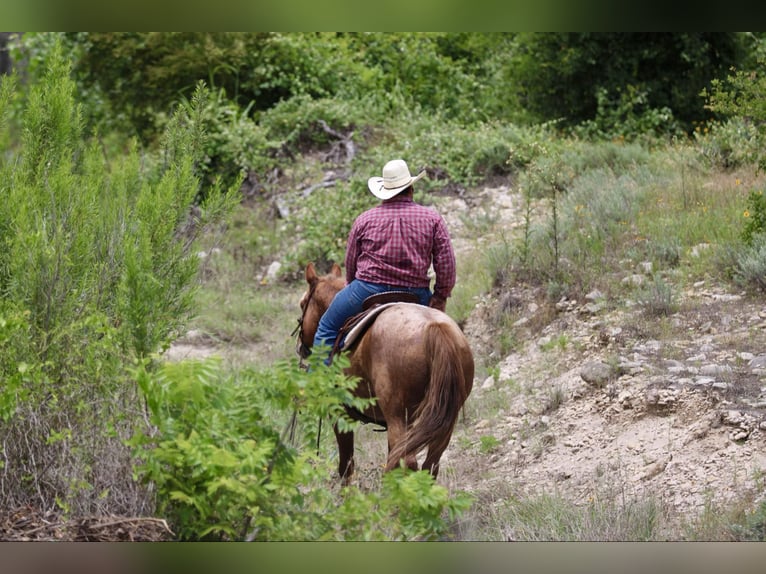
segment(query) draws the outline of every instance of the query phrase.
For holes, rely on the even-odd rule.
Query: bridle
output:
[[[304,361],[311,353],[310,347],[305,344],[303,340],[303,326],[306,313],[316,289],[316,282],[310,288],[305,300],[305,303],[302,307],[301,317],[297,319],[297,325],[291,334],[291,337],[298,336],[296,347],[296,352],[300,358],[299,366],[302,368],[308,368]]]

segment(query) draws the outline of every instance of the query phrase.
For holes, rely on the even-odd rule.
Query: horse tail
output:
[[[424,336],[426,356],[431,360],[430,376],[423,400],[413,414],[413,424],[405,435],[404,439],[392,448],[388,460],[396,465],[408,452],[417,453],[428,446],[429,452],[442,452],[447,448],[460,411],[468,395],[467,383],[461,359],[462,354],[455,341],[454,334],[447,323],[433,322],[426,325]]]

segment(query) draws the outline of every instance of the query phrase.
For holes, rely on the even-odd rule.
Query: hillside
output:
[[[519,317],[514,323],[520,347],[499,361],[496,373],[477,381],[462,423],[445,458],[453,485],[474,491],[484,503],[501,509],[509,492],[520,495],[556,494],[583,506],[612,496],[626,504],[654,497],[674,528],[702,514],[706,507],[722,508],[761,496],[766,459],[766,303],[703,281],[682,292],[679,311],[667,319],[647,320],[635,306],[613,305],[598,293],[591,293],[583,300],[559,300],[552,320],[538,332],[529,326],[542,323],[534,316],[549,313],[525,291],[497,292],[477,304],[465,327],[479,362],[494,348],[491,317],[511,300]],[[479,192],[492,195],[502,220],[511,227],[518,221],[520,200],[506,187]],[[647,280],[648,266],[626,271],[625,282]],[[450,223],[462,251],[477,248],[461,241],[460,218],[452,216]],[[463,200],[454,200],[444,213],[459,213]],[[482,437],[491,446],[482,453]],[[511,530],[500,538],[515,539]]]

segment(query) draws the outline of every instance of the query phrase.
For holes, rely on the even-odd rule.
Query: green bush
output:
[[[135,143],[123,157],[112,161],[85,131],[68,62],[60,45],[51,49],[45,75],[28,88],[21,117],[23,136],[19,144],[0,155],[0,192],[6,204],[0,215],[0,290],[2,294],[0,378],[7,382],[0,394],[2,460],[8,462],[0,478],[0,498],[5,509],[25,504],[85,514],[97,512],[146,513],[151,498],[131,479],[132,462],[123,442],[143,420],[139,395],[125,368],[137,357],[147,357],[162,349],[189,316],[198,261],[193,245],[204,221],[226,209],[225,193],[199,208],[202,219],[189,226],[190,208],[200,186],[193,169],[200,152],[199,122],[179,112],[169,122],[159,159],[142,157]],[[3,79],[1,98],[9,97],[8,80]]]
[[[762,143],[762,137],[756,124],[741,117],[734,117],[724,122],[712,122],[708,125],[697,127],[694,132],[694,138],[701,155],[708,161],[711,166],[726,169],[731,169],[755,163],[760,158]]]
[[[655,139],[683,135],[683,131],[674,117],[672,109],[666,106],[658,108],[650,107],[648,90],[630,84],[624,87],[617,88],[614,95],[610,94],[608,89],[602,87],[596,90],[597,109],[594,118],[585,121],[573,128],[573,133],[583,138],[623,141],[629,141],[639,139]]]
[[[734,271],[734,279],[736,283],[742,286],[762,293],[766,292],[766,233],[760,233],[752,237],[751,244],[736,252],[736,267]]]
[[[203,180],[204,188],[200,193],[203,197],[210,188],[217,185],[226,188],[241,184],[247,171],[263,174],[273,167],[273,147],[266,130],[254,121],[250,116],[250,106],[242,108],[227,98],[224,91],[221,89],[208,95],[200,108],[200,101],[181,98],[181,105],[191,113],[196,113],[199,118],[201,128],[205,133],[202,156],[196,168]],[[204,82],[199,82],[196,93],[206,88]]]
[[[766,157],[761,142],[764,135],[764,119],[766,119],[766,105],[762,96],[766,87],[766,76],[763,71],[766,60],[758,58],[751,69],[735,69],[724,79],[715,79],[711,81],[710,89],[705,89],[700,93],[706,100],[706,108],[730,120],[718,139],[723,140],[722,150],[724,160],[734,161],[743,156],[749,159],[751,153],[755,153],[761,168],[766,167]]]
[[[747,200],[747,207],[743,214],[745,218],[745,225],[742,231],[742,239],[746,246],[752,246],[757,235],[762,234],[766,234],[766,197],[762,190],[754,190],[749,193]]]
[[[350,102],[336,98],[323,98],[315,99],[305,95],[300,95],[278,103],[272,108],[260,114],[259,124],[280,147],[278,151],[282,154],[296,154],[310,149],[325,148],[336,139],[325,127],[339,133],[353,132],[357,127],[364,127],[374,121],[373,110],[359,102]],[[354,132],[354,141],[363,137],[363,133]]]
[[[301,226],[297,229],[303,239],[295,245],[287,257],[291,268],[302,270],[309,261],[313,261],[321,268],[329,268],[330,263],[335,262],[342,265],[344,261],[347,238],[354,220],[361,212],[375,205],[379,202],[368,190],[365,184],[357,183],[351,186],[341,182],[332,187],[317,190],[306,199],[300,211],[295,216]]]
[[[145,396],[155,430],[138,435],[131,442],[140,461],[139,475],[156,487],[160,512],[167,517],[179,540],[403,540],[432,539],[445,535],[452,520],[471,503],[465,494],[452,497],[428,473],[399,470],[385,475],[379,492],[363,493],[355,488],[327,488],[335,474],[325,450],[335,448],[331,430],[319,441],[317,420],[338,419],[341,428],[352,429],[358,424],[345,420],[343,404],[361,408],[370,401],[354,398],[350,392],[356,382],[341,373],[348,360],[340,356],[329,369],[316,369],[309,373],[283,362],[261,371],[225,372],[216,360],[167,364],[156,374],[140,367],[135,375]]]

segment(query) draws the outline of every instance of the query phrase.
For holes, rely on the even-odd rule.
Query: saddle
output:
[[[337,354],[350,348],[354,343],[367,329],[382,310],[397,303],[410,303],[419,304],[419,297],[411,292],[403,291],[389,291],[369,296],[363,302],[361,312],[347,319],[341,328],[331,353],[330,360]]]

